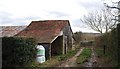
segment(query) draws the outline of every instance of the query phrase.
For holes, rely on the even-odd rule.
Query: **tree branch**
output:
[[[120,10],[120,8],[116,7],[112,7],[107,5],[108,8],[114,8]]]

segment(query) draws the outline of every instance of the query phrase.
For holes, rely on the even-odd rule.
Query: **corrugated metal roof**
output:
[[[7,37],[13,36],[20,32],[21,31],[27,27],[25,26],[0,26],[0,37],[8,36]]]

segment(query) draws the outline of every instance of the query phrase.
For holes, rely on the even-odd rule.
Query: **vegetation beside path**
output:
[[[100,67],[117,67],[117,59],[116,61],[117,56],[115,59],[115,57],[112,53],[107,51],[104,55],[104,51],[103,48],[99,47],[98,46],[95,50],[98,58],[98,64],[102,66]]]
[[[118,55],[119,57],[118,53],[119,55],[118,44],[118,33],[120,33],[116,30],[119,30],[115,28],[110,31],[110,32],[102,34],[101,36],[96,37],[95,42],[95,50],[98,57],[99,65],[100,63],[101,67],[115,67],[119,66],[118,63]]]
[[[76,62],[78,65],[79,66],[83,63],[87,61],[89,57],[90,59],[92,51],[90,48],[84,48],[84,49],[80,55],[78,57],[76,61]]]
[[[32,62],[34,63],[27,65],[30,67],[54,67],[58,66],[64,61],[65,61],[73,56],[78,52],[80,48],[78,47],[76,48],[75,49],[75,50],[68,51],[68,53],[67,54],[57,55],[59,56],[54,56],[49,60],[48,60],[45,62],[41,64],[39,64],[35,62]]]

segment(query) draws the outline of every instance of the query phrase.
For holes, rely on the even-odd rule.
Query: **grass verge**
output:
[[[48,60],[45,62],[41,64],[39,64],[35,62],[32,63],[27,66],[32,67],[53,67],[58,66],[61,62],[66,60],[70,58],[76,54],[78,50],[79,49],[75,50],[71,50],[70,52],[69,50],[67,54],[63,54],[58,56],[54,56],[49,60]]]

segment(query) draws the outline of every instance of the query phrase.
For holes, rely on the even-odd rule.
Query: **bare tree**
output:
[[[88,15],[84,15],[84,17],[80,20],[87,25],[87,26],[96,31],[101,33],[102,35],[104,29],[106,33],[107,32],[111,29],[116,25],[116,23],[113,18],[114,17],[110,14],[109,10],[108,10],[104,9],[106,10],[97,11],[89,13]]]
[[[109,8],[114,8],[119,10],[120,12],[120,1],[116,2],[114,2],[111,0],[111,3],[114,5],[110,6],[106,3],[104,3],[105,6]]]
[[[116,2],[114,2],[111,0],[111,3],[114,5],[110,6],[106,3],[103,4],[108,8],[112,10],[111,11],[115,10],[114,11],[113,13],[110,13],[115,17],[117,18],[115,20],[119,22],[120,22],[120,1]],[[117,12],[117,13],[116,14],[116,12]]]

